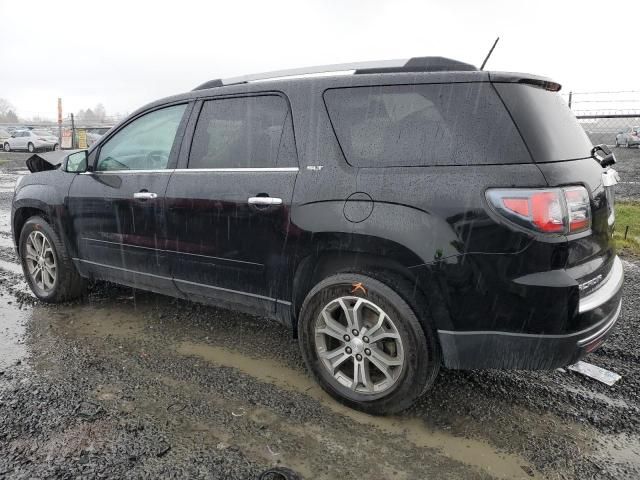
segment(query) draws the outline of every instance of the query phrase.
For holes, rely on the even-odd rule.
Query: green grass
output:
[[[640,201],[631,201],[629,202],[616,202],[615,210],[616,214],[616,223],[614,237],[618,250],[621,254],[636,257],[640,257]],[[627,238],[624,238],[626,228],[628,227]]]

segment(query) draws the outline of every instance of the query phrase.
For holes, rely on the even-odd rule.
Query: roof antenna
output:
[[[480,68],[480,70],[481,72],[484,68],[486,64],[498,42],[500,37],[497,37],[496,39],[484,60]]]

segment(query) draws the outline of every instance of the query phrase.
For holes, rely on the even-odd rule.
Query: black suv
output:
[[[55,166],[35,156],[27,161],[32,172],[16,186],[11,222],[25,276],[37,298],[54,303],[82,295],[88,279],[102,279],[146,290],[218,305],[276,319],[297,334],[307,366],[327,392],[348,405],[372,413],[391,413],[407,407],[432,385],[440,368],[550,369],[571,363],[601,345],[620,313],[623,270],[612,240],[614,217],[612,188],[617,174],[607,166],[615,160],[605,146],[593,148],[579,124],[557,93],[561,85],[532,75],[480,71],[467,64],[435,56],[404,61],[358,64],[274,73],[207,82],[194,90],[146,105],[111,130],[87,151],[73,152]]]

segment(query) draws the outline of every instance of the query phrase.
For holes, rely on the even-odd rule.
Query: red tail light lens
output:
[[[564,234],[581,232],[590,229],[591,211],[588,192],[584,187],[577,186],[568,188],[548,189],[489,189],[486,195],[489,202],[495,210],[504,217],[521,226],[539,232]]]
[[[532,222],[541,232],[560,233],[564,231],[564,222],[560,194],[556,191],[549,191],[547,192],[533,193],[530,197],[532,208]]]
[[[588,193],[584,187],[576,187],[572,188],[564,189],[565,199],[566,200],[569,223],[569,232],[576,232],[586,230],[590,225],[591,210],[590,206]]]

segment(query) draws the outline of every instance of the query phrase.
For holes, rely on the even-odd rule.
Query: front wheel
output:
[[[64,246],[56,233],[42,217],[32,217],[23,226],[20,237],[19,250],[22,267],[26,280],[36,297],[45,302],[55,303],[76,298],[83,294],[85,287],[85,282],[78,273]]]
[[[54,144],[53,150],[56,151],[60,150],[59,149],[59,144],[55,143],[57,144]]]
[[[9,143],[7,143],[9,142],[5,143],[3,149],[7,152],[11,151],[11,148]]]
[[[29,142],[27,148],[29,153],[33,153],[35,151],[35,147],[34,147],[33,143]]]
[[[434,382],[440,367],[440,352],[434,330],[427,318],[418,319],[415,308],[391,287],[395,282],[386,283],[362,274],[341,273],[330,277],[317,284],[307,296],[302,306],[298,326],[299,340],[306,365],[323,388],[336,399],[353,408],[372,414],[391,414],[404,410],[414,403]]]

